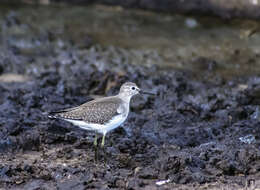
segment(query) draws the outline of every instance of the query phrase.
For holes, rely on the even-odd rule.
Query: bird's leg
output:
[[[106,134],[104,133],[102,138],[101,147],[103,149],[104,155],[104,162],[106,165],[106,153],[104,149],[105,139]]]
[[[94,141],[95,155],[95,162],[97,162],[98,158],[98,149],[97,142],[98,136],[96,132]]]
[[[101,145],[102,149],[103,147],[104,149],[105,139],[106,134],[103,134]]]

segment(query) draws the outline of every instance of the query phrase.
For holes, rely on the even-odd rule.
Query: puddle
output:
[[[119,7],[91,6],[85,7],[56,5],[58,6],[41,6],[25,5],[27,6],[7,7],[0,7],[0,18],[2,21],[2,44],[5,46],[17,47],[23,53],[31,55],[40,55],[47,51],[56,52],[50,48],[50,43],[56,43],[56,46],[63,48],[72,48],[61,40],[69,41],[72,46],[84,48],[88,48],[90,44],[98,44],[105,48],[113,46],[120,48],[124,51],[133,51],[138,58],[138,53],[144,56],[153,56],[157,58],[150,61],[150,64],[157,64],[162,67],[194,71],[198,73],[202,70],[207,70],[212,71],[226,77],[249,75],[258,73],[260,70],[259,60],[260,54],[259,42],[260,44],[259,23],[252,21],[242,21],[238,20],[228,21],[207,17],[187,17],[178,15],[162,14],[139,10],[127,10]],[[53,42],[45,42],[44,37],[39,38],[43,33],[47,39],[54,38]],[[136,64],[143,64],[143,60],[134,58],[133,62]],[[42,60],[45,61],[43,56]]]
[[[15,74],[2,74],[4,75],[0,75],[0,82],[8,83],[15,82],[25,82],[29,80],[29,78],[27,76]]]

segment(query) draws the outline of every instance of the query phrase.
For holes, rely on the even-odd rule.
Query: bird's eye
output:
[[[134,90],[137,88],[133,87],[130,89]]]

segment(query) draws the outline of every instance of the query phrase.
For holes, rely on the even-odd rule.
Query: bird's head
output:
[[[145,94],[156,95],[154,94],[153,93],[141,90],[135,83],[129,82],[127,82],[123,84],[120,89],[120,93],[119,94],[124,97],[124,96],[129,97],[131,97],[135,95],[140,93],[141,94]]]

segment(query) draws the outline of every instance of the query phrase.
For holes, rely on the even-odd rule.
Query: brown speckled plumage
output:
[[[66,109],[61,111],[55,112],[50,113],[49,118],[59,118],[67,121],[81,128],[86,130],[90,130],[103,134],[101,145],[101,147],[104,147],[105,141],[105,137],[108,132],[116,128],[122,124],[127,118],[129,112],[130,102],[131,98],[135,95],[140,93],[141,91],[135,83],[130,82],[126,82],[121,86],[120,91],[118,95],[94,100],[81,105],[77,107]],[[97,150],[98,146],[97,139],[97,134],[94,141],[95,151],[95,160],[97,160],[98,154]]]
[[[129,113],[130,101],[134,95],[139,94],[140,90],[135,83],[127,82],[121,86],[120,90],[119,95],[102,98],[96,99],[92,101],[88,102],[77,107],[67,109],[60,111],[52,112],[49,114],[49,118],[57,118],[62,119],[71,123],[74,125],[79,127],[83,129],[95,131],[99,133],[103,134],[103,138],[109,130],[110,131],[121,125],[126,119]]]
[[[55,118],[65,119],[78,120],[85,121],[86,123],[101,124],[105,124],[110,121],[109,120],[115,116],[121,114],[117,111],[120,106],[122,106],[123,102],[120,98],[114,97],[109,97],[105,98],[102,98],[102,101],[96,100],[91,101],[74,108],[67,109],[60,111],[51,113],[52,117]],[[124,109],[124,107],[121,108]]]

